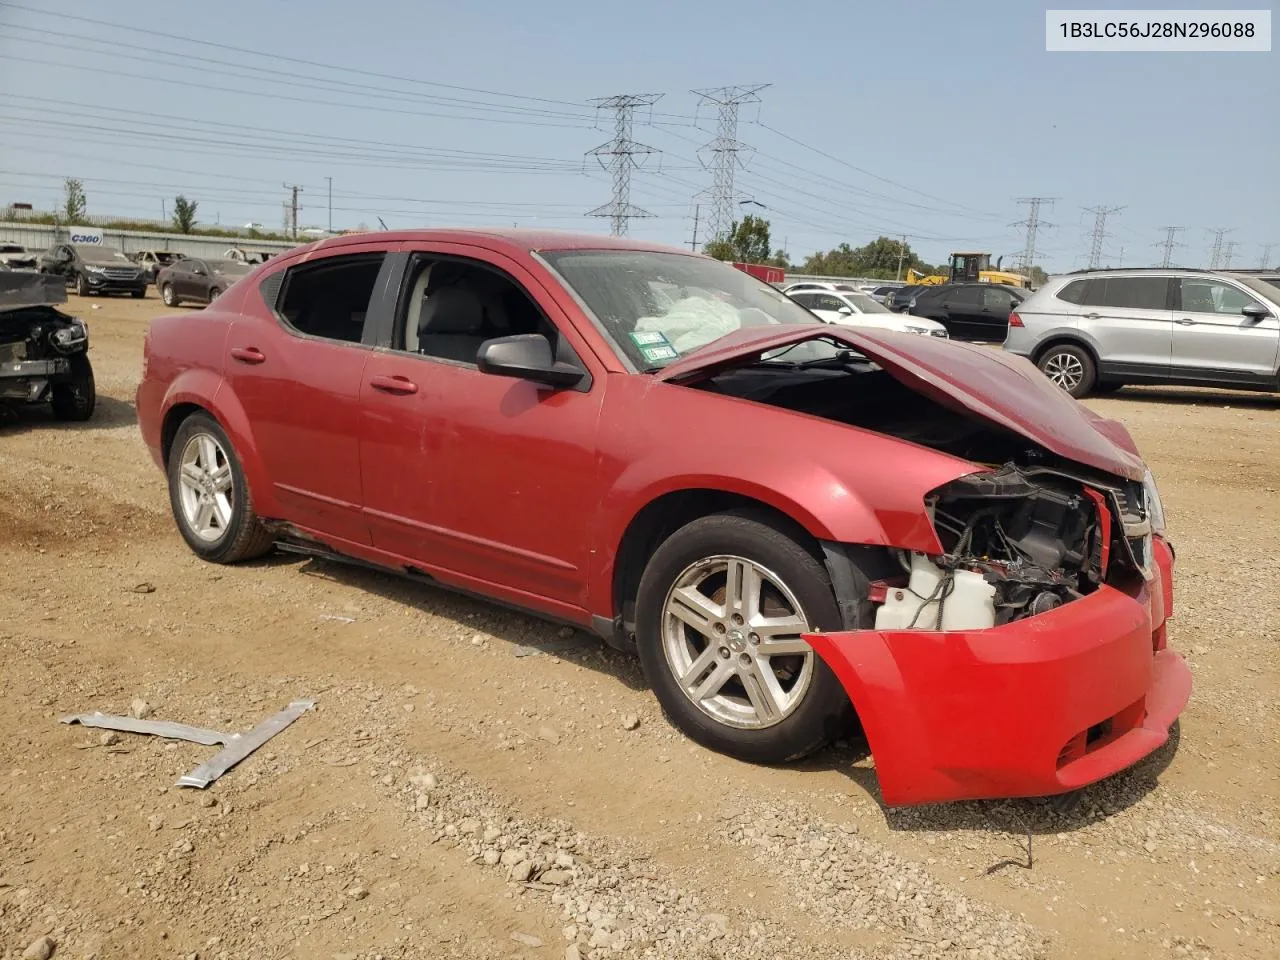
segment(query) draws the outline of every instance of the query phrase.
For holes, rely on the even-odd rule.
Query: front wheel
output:
[[[761,516],[744,511],[702,517],[681,528],[660,546],[647,565],[639,587],[636,610],[637,647],[644,671],[666,715],[689,737],[707,747],[749,762],[776,763],[800,758],[826,744],[849,725],[851,705],[836,677],[800,636],[815,629],[836,630],[842,623],[826,568],[793,534]]]
[[[171,507],[180,532],[192,550],[203,559],[218,563],[230,563],[263,555],[271,549],[275,538],[262,524],[253,508],[252,497],[231,441],[220,425],[206,413],[194,413],[180,424],[169,453],[168,473]]]
[[[85,353],[73,354],[69,359],[71,377],[67,380],[53,384],[51,388],[51,406],[56,419],[66,422],[82,422],[91,419],[96,405],[96,386],[91,364]]]
[[[86,279],[82,274],[78,274],[75,281],[75,289],[78,296],[85,297],[90,296],[90,289]]]
[[[146,288],[144,287],[140,289],[136,289],[131,292],[133,298],[146,298]]]
[[[169,307],[174,307],[178,305],[178,299],[171,284],[166,283],[161,288],[161,297],[164,304]]]
[[[1083,348],[1070,344],[1061,344],[1050,348],[1042,355],[1037,365],[1042,372],[1053,382],[1075,398],[1085,397],[1092,391],[1096,382],[1096,369],[1091,355]]]

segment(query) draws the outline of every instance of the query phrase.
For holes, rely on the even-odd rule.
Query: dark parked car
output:
[[[185,258],[162,268],[156,276],[156,284],[165,305],[175,306],[183,302],[210,303],[233,284],[254,269],[254,265],[229,260]]]
[[[978,282],[974,283],[948,284],[928,287],[911,303],[907,312],[913,315],[932,319],[944,325],[952,339],[976,342],[1003,342],[1007,336],[1009,315],[1032,291],[1005,285]]]
[[[29,271],[11,271],[0,269],[0,421],[20,405],[50,403],[55,418],[65,421],[81,421],[89,419],[94,411],[96,396],[93,373],[88,354],[88,332],[84,321],[61,312],[56,306],[67,301],[66,285],[54,276],[41,276]]]
[[[55,245],[44,252],[39,258],[38,269],[40,273],[62,277],[65,283],[74,284],[76,293],[81,296],[116,293],[129,293],[136,298],[145,298],[148,282],[143,270],[124,253],[95,245],[77,245],[64,243]]]
[[[682,250],[614,237],[521,231],[418,230],[335,237],[281,254],[235,285],[198,317],[162,316],[148,330],[136,406],[141,435],[166,479],[176,528],[194,553],[212,563],[243,561],[274,549],[375,566],[419,581],[481,594],[589,630],[636,655],[668,718],[697,742],[745,760],[771,763],[802,757],[862,722],[887,804],[1066,793],[1127,767],[1159,747],[1190,696],[1191,672],[1165,641],[1174,563],[1154,483],[1126,429],[1072,399],[1019,357],[941,338],[823,323],[787,296],[730,265]]]
[[[912,284],[893,289],[887,293],[883,302],[892,312],[907,312],[910,306],[921,293],[931,288],[924,285]]]

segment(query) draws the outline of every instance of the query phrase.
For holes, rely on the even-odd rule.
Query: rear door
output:
[[[952,288],[944,287],[939,289],[942,297],[938,320],[945,325],[951,338],[963,340],[980,340],[986,337],[989,324],[983,314],[984,302],[982,289],[975,285],[962,285]]]
[[[1280,347],[1280,322],[1273,307],[1265,304],[1242,286],[1225,279],[1206,277],[1182,277],[1178,282],[1179,297],[1174,321],[1172,372],[1176,377],[1200,377],[1222,383],[1238,382],[1245,385],[1274,382],[1278,351]],[[1267,310],[1268,316],[1262,319],[1245,316],[1241,311],[1249,305]]]
[[[334,543],[368,544],[370,540],[362,509],[359,437],[361,426],[359,399],[363,370],[373,352],[372,331],[377,323],[368,321],[369,305],[385,275],[386,251],[353,252],[346,246],[336,254],[308,259],[287,269],[281,281],[269,277],[263,286],[271,317],[236,317],[227,336],[226,378],[253,426],[254,437],[285,519]]]
[[[1135,276],[1096,276],[1088,280],[1078,302],[1079,329],[1094,343],[1099,359],[1099,372],[1105,377],[1120,379],[1160,379],[1168,376],[1171,362],[1174,326],[1172,304],[1174,279],[1170,276],[1139,275]]]
[[[982,308],[978,320],[983,329],[982,338],[989,342],[1002,342],[1007,336],[1009,315],[1019,301],[1009,290],[997,285],[988,285],[981,288]]]

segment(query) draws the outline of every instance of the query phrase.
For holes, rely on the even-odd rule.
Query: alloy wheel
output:
[[[815,653],[801,638],[811,627],[794,593],[775,574],[755,562],[738,556],[715,556],[696,562],[683,571],[667,594],[662,613],[662,645],[667,663],[684,695],[704,713],[723,724],[743,729],[763,729],[781,722],[799,706],[813,679]]]
[[[1055,353],[1046,359],[1043,366],[1043,371],[1050,380],[1066,391],[1071,392],[1079,387],[1084,377],[1084,367],[1079,358],[1069,352]]]
[[[227,453],[216,438],[206,432],[192,435],[182,451],[180,474],[180,499],[184,519],[191,531],[202,540],[213,542],[224,536],[232,523],[234,511],[233,475]]]

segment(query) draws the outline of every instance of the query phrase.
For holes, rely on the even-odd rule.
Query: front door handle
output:
[[[1183,318],[1175,321],[1177,324],[1186,326],[1195,325],[1197,321],[1189,318]]]
[[[407,395],[416,394],[418,390],[418,385],[404,377],[398,376],[374,376],[370,378],[370,384],[374,389],[384,392],[397,395]]]
[[[1086,319],[1096,320],[1101,318],[1101,315],[1097,313],[1087,313],[1082,316]]]
[[[230,349],[230,354],[232,358],[238,361],[249,364],[259,364],[265,361],[266,357],[261,351],[254,347],[247,347],[243,348],[238,347]]]

